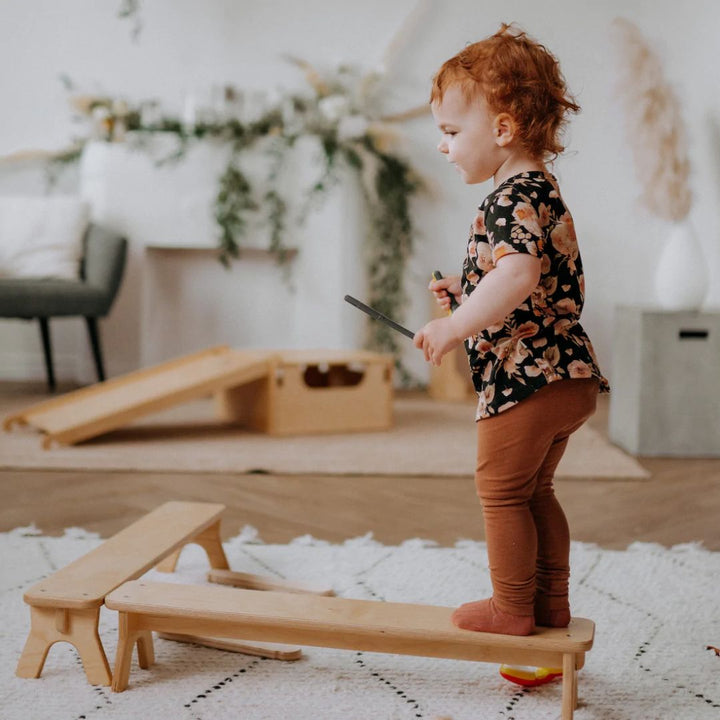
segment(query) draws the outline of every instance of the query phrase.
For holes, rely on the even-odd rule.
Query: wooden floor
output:
[[[228,506],[223,521],[223,537],[235,536],[246,523],[257,528],[263,541],[282,544],[306,533],[335,543],[370,532],[382,543],[393,544],[418,536],[449,546],[462,538],[480,539],[484,537],[480,508],[470,479],[422,477],[313,476],[241,475],[228,474],[47,471],[0,471],[0,532],[34,523],[43,533],[55,535],[74,525],[108,537],[159,504],[170,499],[220,502]],[[652,541],[666,546],[699,540],[708,549],[720,550],[720,459],[640,459],[653,476],[647,481],[610,481],[564,480],[556,483],[557,492],[568,516],[573,540],[597,543],[603,547],[621,549],[635,541]],[[603,398],[597,415],[589,422],[603,433],[607,424],[607,398]]]

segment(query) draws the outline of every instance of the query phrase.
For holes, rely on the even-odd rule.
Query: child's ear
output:
[[[516,124],[513,118],[507,113],[500,113],[493,119],[493,132],[496,144],[500,147],[504,147],[511,143],[514,138],[516,131]]]

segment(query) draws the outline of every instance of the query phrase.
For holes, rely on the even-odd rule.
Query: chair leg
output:
[[[40,328],[45,362],[48,388],[50,391],[54,391],[56,386],[53,366],[53,362],[49,323],[49,318],[45,317],[39,317]]]
[[[98,379],[101,382],[105,380],[105,376],[99,331],[96,317],[91,317],[87,316],[85,318],[97,373]]]

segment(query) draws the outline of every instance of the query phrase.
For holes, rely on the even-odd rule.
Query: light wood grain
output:
[[[7,431],[17,424],[30,424],[47,434],[43,446],[47,448],[53,442],[71,444],[118,428],[148,414],[198,398],[206,397],[225,388],[243,384],[267,375],[270,352],[264,351],[234,351],[224,347],[216,347],[81,389],[33,406],[24,411],[8,416],[3,423]]]
[[[25,602],[36,607],[89,608],[100,606],[106,595],[122,583],[138,577],[154,566],[166,555],[181,547],[203,531],[218,522],[225,506],[211,503],[193,503],[173,501],[166,503],[115,535],[90,552],[30,587],[24,594]]]
[[[147,621],[149,630],[158,625],[187,623],[227,625],[229,634],[218,633],[218,637],[232,637],[247,631],[257,639],[279,642],[396,653],[475,659],[492,651],[486,648],[497,648],[503,657],[517,650],[532,654],[537,658],[552,656],[555,660],[528,664],[562,665],[562,654],[587,652],[593,645],[594,623],[582,618],[574,618],[568,629],[539,628],[535,634],[525,637],[479,633],[456,628],[450,620],[453,608],[267,591],[246,590],[208,585],[184,585],[137,580],[125,584],[108,595],[105,606],[116,611],[153,616]]]
[[[206,637],[194,635],[171,633],[159,633],[158,637],[166,640],[197,645],[225,651],[256,656],[283,661],[294,661],[302,658],[302,650],[288,645],[269,643],[247,643],[240,640]]]
[[[280,351],[269,358],[270,369],[265,379],[252,383],[227,388],[215,394],[219,416],[230,421],[235,421],[274,436],[285,436],[389,429],[392,425],[393,377],[393,361],[391,356],[364,351],[324,350]],[[325,379],[326,385],[314,386],[308,382],[307,370],[315,370],[317,375]],[[350,381],[351,374],[356,374],[355,382]]]
[[[178,551],[187,542],[198,542],[206,551],[212,567],[227,569],[228,565],[220,539],[220,515],[225,507],[217,504],[172,501],[164,504],[115,535],[90,552],[35,584],[24,593],[24,601],[31,606],[31,627],[16,669],[18,677],[35,678],[40,676],[50,647],[57,642],[68,642],[77,649],[89,682],[94,685],[111,685],[112,677],[98,630],[99,614],[106,595],[123,582],[140,576],[169,554]],[[137,644],[141,667],[148,667],[153,661],[152,635],[147,631],[141,631],[134,636],[133,642]]]
[[[583,666],[585,653],[592,648],[595,624],[585,618],[574,618],[565,629],[540,628],[532,635],[523,637],[473,632],[456,628],[451,621],[452,608],[402,603],[393,603],[267,591],[242,590],[213,586],[166,584],[141,580],[124,584],[105,599],[108,608],[119,611],[119,637],[113,691],[122,692],[128,685],[132,648],[142,634],[151,631],[215,637],[236,638],[364,651],[541,666],[564,666],[562,718],[571,720],[576,702],[577,670]]]
[[[220,416],[226,420],[240,422],[272,435],[284,435],[388,429],[392,423],[392,360],[391,356],[363,351],[321,350],[233,350],[225,346],[219,346],[140,370],[36,404],[3,418],[4,430],[10,430],[16,425],[31,425],[45,433],[42,445],[47,450],[53,443],[74,444],[119,428],[147,415],[200,398],[215,395]],[[327,387],[310,386],[305,375],[309,366],[329,368],[328,378],[357,367],[359,380],[356,384],[339,382]]]
[[[334,597],[335,593],[332,588],[312,585],[295,581],[290,581],[247,573],[220,569],[211,569],[208,573],[208,580],[212,583],[246,589],[268,591],[279,591],[289,593],[315,594]]]

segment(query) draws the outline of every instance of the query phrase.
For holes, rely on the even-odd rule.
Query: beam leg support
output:
[[[109,686],[113,680],[105,652],[100,639],[98,627],[100,608],[78,609],[31,607],[31,628],[16,669],[17,676],[25,678],[36,678],[40,677],[50,647],[57,642],[68,642],[76,648],[80,656],[89,684]]]

